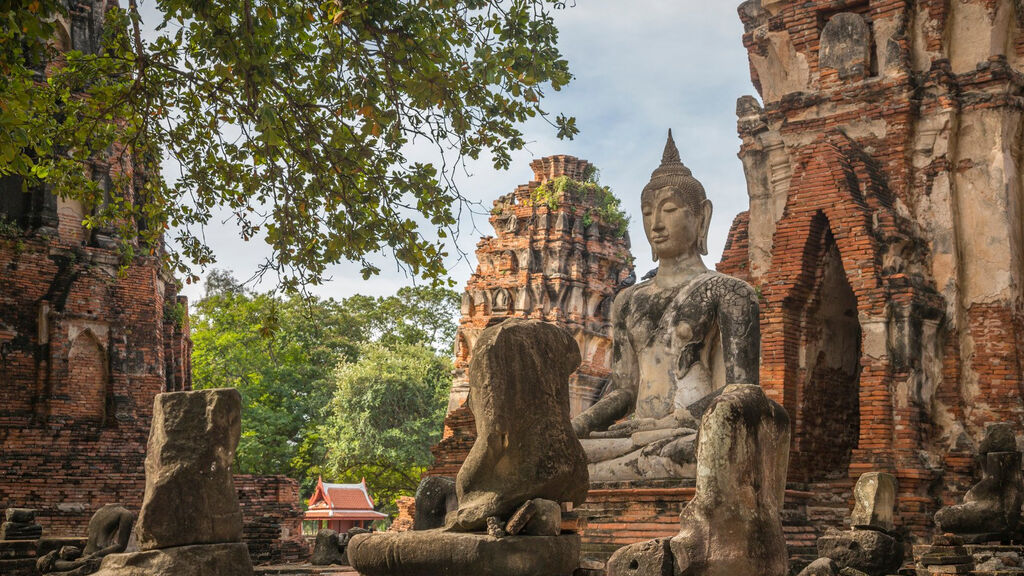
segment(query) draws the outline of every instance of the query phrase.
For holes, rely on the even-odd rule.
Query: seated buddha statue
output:
[[[703,187],[681,161],[670,130],[661,163],[642,192],[641,203],[645,233],[659,267],[654,277],[621,291],[614,300],[611,316],[613,329],[612,374],[604,397],[573,420],[573,427],[587,453],[591,481],[626,481],[647,479],[694,477],[695,469],[696,428],[704,409],[721,389],[730,384],[758,384],[759,348],[759,315],[757,298],[752,287],[743,281],[708,269],[701,258],[707,254],[707,236],[713,208]]]

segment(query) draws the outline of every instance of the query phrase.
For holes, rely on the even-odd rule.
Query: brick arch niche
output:
[[[795,375],[797,383],[793,442],[796,455],[794,467],[805,480],[814,481],[846,476],[852,453],[859,445],[860,407],[859,387],[862,331],[858,317],[857,298],[846,276],[840,251],[826,216],[820,211],[812,220],[813,235],[809,240],[811,257],[806,262],[812,266],[808,271],[804,297],[787,299],[787,311],[797,318],[789,337],[798,349],[797,355],[787,355],[787,361],[796,364],[787,367],[787,372]]]
[[[784,213],[775,230],[772,266],[756,283],[762,288],[765,315],[762,319],[762,386],[791,413],[794,428],[791,479],[805,481],[847,479],[858,474],[860,468],[890,470],[894,468],[893,388],[895,372],[886,344],[893,289],[901,275],[898,267],[882,270],[886,247],[896,238],[906,236],[892,206],[893,200],[873,165],[841,131],[824,134],[796,166]]]
[[[51,416],[69,420],[74,423],[95,424],[102,424],[106,421],[108,399],[112,394],[106,348],[102,344],[99,338],[92,330],[86,329],[79,333],[74,339],[68,352],[66,377],[54,387],[52,393]]]

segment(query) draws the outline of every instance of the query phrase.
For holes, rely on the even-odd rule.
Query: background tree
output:
[[[67,12],[62,0],[0,1],[0,73],[0,173],[23,176],[27,186],[43,181],[85,204],[89,226],[120,225],[127,258],[141,249],[157,254],[164,231],[173,226],[176,241],[169,254],[174,268],[195,281],[189,264],[208,265],[215,258],[200,233],[218,208],[229,210],[244,239],[263,238],[273,250],[262,270],[276,270],[286,288],[320,282],[327,266],[343,260],[361,261],[364,277],[378,272],[369,255],[386,252],[413,273],[436,279],[445,277],[443,242],[457,227],[455,205],[463,200],[450,177],[463,158],[491,153],[496,167],[507,168],[511,152],[525,145],[518,125],[532,116],[547,116],[540,103],[547,87],[557,90],[572,78],[558,48],[552,10],[564,7],[564,0],[216,0],[156,0],[163,17],[157,38],[146,42],[136,0],[106,12],[106,33],[99,49],[55,54],[46,47],[56,32],[52,15]],[[112,155],[114,165],[130,157],[140,178],[120,178],[106,200],[81,169],[90,159]],[[406,153],[417,143],[434,143],[443,154],[438,164],[412,161]],[[562,138],[576,134],[574,119],[559,116],[551,121]],[[173,182],[161,177],[161,156],[175,160],[180,171]],[[46,60],[57,61],[45,83],[41,71]]]
[[[429,448],[441,438],[451,379],[451,364],[449,358],[439,356],[426,347],[401,343],[389,347],[378,342],[364,345],[358,361],[340,365],[335,376],[337,387],[323,435],[328,448],[328,470],[336,481],[358,482],[362,478],[368,478],[378,500],[390,513],[395,511],[394,501],[398,496],[411,494],[416,490],[422,474],[433,460]]]
[[[427,287],[404,287],[393,296],[379,297],[357,295],[341,301],[257,293],[245,289],[229,272],[214,269],[207,278],[205,297],[197,302],[192,315],[193,377],[195,388],[238,387],[243,397],[243,431],[237,454],[237,468],[242,473],[283,474],[300,480],[307,496],[320,473],[331,480],[352,479],[365,472],[373,488],[383,487],[384,500],[409,487],[410,478],[416,479],[429,462],[429,448],[441,434],[444,405],[433,424],[424,414],[435,408],[424,397],[439,393],[445,405],[451,380],[449,361],[455,332],[458,297],[451,289]],[[372,388],[376,405],[391,412],[388,418],[367,418],[359,412],[347,413],[355,404],[340,400],[338,371],[355,368],[364,380],[374,374],[382,384]],[[366,444],[349,444],[324,424],[338,420],[362,421],[368,442],[388,438],[387,461],[377,468],[368,465]],[[432,392],[401,396],[424,387]],[[407,380],[414,373],[420,380]],[[346,390],[363,389],[353,385]]]
[[[308,477],[323,463],[324,446],[316,428],[333,394],[332,373],[338,362],[356,360],[360,345],[367,337],[365,322],[337,301],[252,293],[244,290],[227,273],[211,274],[206,297],[197,302],[191,321],[193,346],[192,365],[195,388],[236,387],[243,396],[243,431],[237,454],[237,469],[243,473],[283,474],[308,482]]]

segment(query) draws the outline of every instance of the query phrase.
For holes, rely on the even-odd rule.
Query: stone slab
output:
[[[580,564],[580,539],[578,535],[540,536],[515,536],[499,539],[481,534],[445,532],[438,530],[397,533],[377,533],[356,535],[349,544],[348,551],[350,563],[363,576],[491,576],[570,576]]]
[[[95,576],[253,576],[254,572],[246,544],[242,543],[228,543],[224,544],[184,546],[130,553],[109,555],[105,558]]]

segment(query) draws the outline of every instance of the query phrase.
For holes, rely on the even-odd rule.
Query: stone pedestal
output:
[[[580,540],[578,535],[540,536],[514,536],[498,539],[482,534],[445,532],[441,530],[429,530],[401,533],[362,534],[355,536],[349,544],[349,554],[353,567],[364,576],[494,576],[571,576],[579,564]]]
[[[110,555],[104,559],[96,576],[252,576],[253,569],[246,544],[238,543],[184,546],[130,553]]]
[[[935,538],[932,545],[924,550],[918,559],[917,570],[919,576],[925,576],[943,574],[966,574],[972,571],[975,565],[972,557],[964,546],[962,540],[952,535],[943,535]]]

